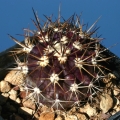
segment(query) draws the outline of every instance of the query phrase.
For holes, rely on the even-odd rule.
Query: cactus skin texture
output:
[[[105,85],[102,79],[106,77],[106,75],[110,72],[109,68],[109,64],[106,62],[113,57],[108,57],[104,56],[104,52],[107,49],[103,49],[100,44],[102,38],[96,37],[91,37],[96,33],[97,29],[95,26],[98,20],[94,22],[92,26],[89,29],[83,30],[83,26],[80,22],[80,18],[76,15],[71,16],[68,20],[62,20],[65,22],[60,22],[60,13],[57,20],[53,22],[51,17],[46,17],[46,21],[42,27],[36,14],[33,9],[34,16],[35,14],[36,22],[32,20],[37,29],[36,31],[28,30],[30,29],[25,29],[26,32],[25,37],[25,44],[21,43],[13,37],[9,35],[15,42],[21,46],[18,50],[13,51],[15,59],[17,66],[14,70],[20,70],[25,76],[24,90],[26,91],[26,98],[30,98],[34,97],[36,103],[40,105],[46,105],[55,109],[56,110],[63,109],[65,110],[69,108],[73,105],[78,104],[82,101],[88,100],[92,101],[98,92],[102,92]],[[23,59],[24,57],[24,62],[21,62],[17,56],[18,54],[22,54]],[[32,32],[32,36],[28,35]]]

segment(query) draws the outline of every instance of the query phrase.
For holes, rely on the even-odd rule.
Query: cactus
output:
[[[105,84],[102,79],[111,71],[109,65],[108,61],[115,56],[109,57],[105,56],[104,53],[107,49],[103,48],[100,43],[103,39],[98,37],[93,37],[93,33],[94,35],[98,29],[95,26],[99,19],[94,22],[89,29],[83,30],[83,27],[88,25],[81,24],[79,15],[72,15],[67,21],[63,18],[63,22],[60,22],[60,18],[62,18],[60,15],[56,21],[52,21],[52,18],[45,16],[47,20],[42,26],[40,22],[39,23],[39,19],[37,15],[33,9],[33,11],[36,21],[32,20],[37,29],[38,30],[34,31],[28,29],[24,29],[26,32],[25,37],[24,44],[20,42],[16,39],[10,35],[9,35],[16,43],[20,45],[20,48],[12,52],[14,56],[17,67],[12,70],[20,70],[25,76],[24,90],[26,91],[26,99],[34,97],[36,104],[41,105],[46,105],[55,109],[56,110],[62,109],[65,110],[69,109],[72,105],[79,105],[81,101],[91,101],[95,99],[93,98],[103,91]],[[23,62],[20,61],[18,54],[24,58]]]

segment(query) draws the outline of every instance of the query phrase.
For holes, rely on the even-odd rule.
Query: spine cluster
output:
[[[25,36],[24,44],[19,42],[18,40],[11,36],[10,36],[16,43],[20,45],[20,48],[14,51],[13,50],[15,60],[18,66],[13,70],[20,70],[25,76],[24,90],[26,91],[26,98],[34,97],[36,103],[40,105],[46,105],[58,110],[59,109],[66,109],[73,105],[78,104],[83,100],[93,100],[97,93],[102,91],[105,86],[103,80],[110,71],[107,61],[113,57],[106,57],[104,54],[105,49],[101,47],[100,43],[102,39],[98,37],[92,37],[96,32],[98,28],[94,27],[98,20],[89,28],[85,30],[82,29],[84,25],[80,23],[80,18],[76,15],[71,16],[68,20],[63,19],[63,22],[60,22],[60,17],[55,21],[53,23],[52,18],[45,16],[47,20],[41,25],[37,16],[33,10],[36,20],[36,22],[32,20],[37,29],[36,32],[28,29],[24,29],[27,33]],[[25,61],[21,62],[18,56],[16,55],[21,54]],[[32,36],[28,35],[32,32]]]

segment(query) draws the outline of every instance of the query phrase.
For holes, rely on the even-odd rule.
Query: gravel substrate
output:
[[[22,86],[24,83],[24,75],[19,71],[10,71],[2,81],[1,79],[0,86],[0,120],[47,120],[107,120],[109,117],[109,120],[113,120],[118,118],[120,114],[116,114],[117,112],[119,113],[120,109],[120,99],[119,94],[120,96],[120,90],[116,85],[116,77],[112,74],[106,75],[108,76],[105,80],[104,78],[104,82],[107,82],[106,86],[104,90],[104,93],[98,93],[97,97],[94,98],[94,101],[90,102],[84,101],[86,102],[81,102],[80,106],[74,106],[69,110],[65,112],[66,111],[55,111],[51,108],[49,108],[46,106],[40,107],[39,110],[37,105],[36,107],[36,105],[33,98],[26,98],[26,94]]]

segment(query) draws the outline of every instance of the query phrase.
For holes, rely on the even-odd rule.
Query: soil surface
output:
[[[109,73],[106,78],[106,79],[102,80],[106,83],[106,85],[105,89],[102,90],[105,92],[98,92],[96,97],[95,95],[93,100],[91,97],[91,101],[86,100],[86,101],[78,103],[76,101],[76,104],[70,109],[66,111],[61,111],[59,110],[55,111],[51,108],[49,108],[46,106],[39,107],[37,104],[36,105],[33,98],[28,98],[26,97],[26,93],[21,85],[24,84],[24,78],[23,74],[19,71],[9,71],[9,72],[5,77],[0,83],[0,120],[48,120],[109,120],[113,120],[119,117],[120,115],[118,114],[120,110],[120,91],[119,86],[116,85],[116,78],[114,74]]]

